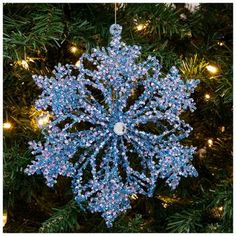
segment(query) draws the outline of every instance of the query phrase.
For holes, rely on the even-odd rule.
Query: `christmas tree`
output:
[[[232,217],[233,213],[232,202],[232,158],[232,147],[233,65],[233,38],[233,5],[229,3],[221,4],[143,4],[82,4],[4,4],[3,20],[4,84],[3,136],[4,154],[3,158],[4,190],[4,232],[134,232],[182,232],[232,232]],[[142,45],[140,60],[144,60],[148,55],[155,56],[163,67],[163,73],[167,73],[173,65],[179,69],[182,79],[187,82],[194,78],[201,81],[193,95],[197,109],[194,113],[187,112],[180,117],[192,126],[193,130],[188,138],[181,141],[181,144],[198,147],[192,161],[198,173],[198,178],[183,178],[176,190],[170,190],[164,180],[158,179],[153,197],[149,198],[138,194],[130,194],[131,208],[118,216],[112,228],[107,228],[104,220],[98,213],[93,214],[86,210],[86,202],[79,206],[75,201],[71,188],[71,178],[60,176],[53,188],[46,187],[42,175],[27,176],[24,172],[25,168],[34,159],[27,143],[32,140],[42,141],[43,137],[41,129],[52,121],[48,112],[35,110],[35,103],[42,91],[37,87],[31,76],[35,74],[49,76],[57,63],[80,66],[80,57],[85,53],[90,53],[92,48],[107,46],[110,40],[109,28],[114,22],[114,7],[116,11],[116,22],[122,26],[122,40],[129,45]],[[131,100],[135,101],[142,91],[134,91]],[[155,126],[151,123],[147,129],[155,133]],[[86,128],[86,124],[81,124],[80,130]],[[135,162],[131,164],[140,168],[139,164]],[[96,98],[101,100],[98,93]]]

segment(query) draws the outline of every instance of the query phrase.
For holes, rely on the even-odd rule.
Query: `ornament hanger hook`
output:
[[[117,10],[116,5],[116,1],[114,5],[115,9],[114,8],[115,12],[115,25],[116,23],[116,12]]]
[[[117,13],[118,7],[117,9],[117,4],[115,1],[114,6],[114,11],[115,15],[114,20],[115,18],[115,22],[114,24],[110,26],[110,32],[113,37],[116,38],[120,36],[122,29],[122,27],[116,23]]]

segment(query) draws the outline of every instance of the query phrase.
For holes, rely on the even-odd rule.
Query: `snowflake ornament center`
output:
[[[122,122],[118,122],[114,125],[114,129],[113,129],[116,134],[118,135],[122,135],[126,133],[126,127],[124,123]]]
[[[195,80],[181,80],[178,70],[173,66],[166,75],[160,72],[161,66],[155,57],[148,56],[147,60],[140,62],[141,48],[136,45],[130,46],[121,41],[122,26],[115,24],[110,27],[112,38],[108,48],[94,49],[91,54],[82,54],[79,66],[69,65],[55,67],[54,77],[40,76],[33,76],[34,80],[43,91],[36,103],[36,109],[48,111],[52,120],[49,125],[43,127],[44,142],[30,142],[31,147],[36,158],[24,171],[29,175],[36,174],[43,174],[49,187],[53,187],[59,175],[72,177],[72,186],[76,202],[80,204],[86,201],[91,212],[100,212],[108,227],[112,227],[113,222],[117,216],[131,207],[130,200],[130,194],[141,194],[151,197],[155,190],[157,178],[166,179],[166,183],[173,189],[177,187],[182,177],[197,176],[197,172],[191,163],[195,148],[181,145],[180,141],[188,137],[193,128],[180,119],[180,114],[185,110],[195,111],[195,104],[191,96],[199,81]]]

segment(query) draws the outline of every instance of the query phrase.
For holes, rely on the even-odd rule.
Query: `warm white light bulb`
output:
[[[37,122],[39,126],[43,126],[49,123],[50,120],[49,115],[44,115],[46,116],[43,116],[39,118],[38,118]]]
[[[4,227],[7,222],[7,213],[5,211],[3,214],[3,225]]]
[[[10,122],[7,122],[3,123],[3,128],[6,129],[11,129],[12,128],[12,124]]]
[[[71,48],[70,46],[70,50],[73,54],[77,53],[78,49],[76,46],[72,46]]]
[[[206,69],[212,74],[216,74],[218,72],[218,68],[217,67],[212,65],[208,65],[207,67],[206,65]]]
[[[223,211],[224,207],[223,209],[223,206],[222,206],[218,208],[219,211]]]
[[[213,144],[213,140],[212,139],[208,139],[208,145],[210,148]]]
[[[144,24],[145,23],[141,23],[137,25],[136,24],[136,29],[137,31],[141,31],[145,29],[145,27],[146,29],[149,23],[148,21]]]
[[[80,60],[78,60],[75,65],[75,66],[79,67],[81,64]]]
[[[205,100],[207,101],[211,98],[210,95],[211,94],[205,94]]]
[[[168,204],[166,203],[162,203],[163,207],[166,208],[168,207]]]
[[[29,69],[29,65],[27,61],[26,60],[22,60],[21,63],[22,67],[27,70]]]
[[[140,25],[136,25],[138,26],[136,27],[138,31],[140,31],[144,29],[146,27],[142,24],[138,24]]]
[[[225,132],[225,128],[226,127],[222,126],[221,125],[220,130],[222,133]]]
[[[129,197],[134,200],[138,199],[138,196],[135,194],[133,194]]]

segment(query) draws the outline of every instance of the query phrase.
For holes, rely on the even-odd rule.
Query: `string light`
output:
[[[140,24],[136,26],[136,29],[139,31],[143,30],[145,28],[143,24]]]
[[[7,122],[3,123],[3,128],[6,129],[11,129],[12,128],[12,124],[10,122]]]
[[[166,203],[162,203],[162,206],[165,208],[169,207],[168,206],[168,204]]]
[[[210,94],[206,93],[205,96],[204,96],[206,101],[209,101],[211,97]]]
[[[206,69],[212,74],[216,74],[218,72],[218,68],[217,67],[212,65],[208,65],[207,67],[206,65]]]
[[[29,62],[34,62],[33,58],[27,57],[26,59],[20,60],[15,63],[23,67],[24,69],[29,70]]]
[[[219,207],[215,207],[211,209],[211,211],[214,217],[219,218],[221,218],[223,216],[224,208],[225,207],[221,206]]]
[[[201,4],[197,3],[185,3],[185,8],[186,8],[192,13],[199,9],[199,5]]]
[[[7,222],[7,212],[4,212],[3,215],[3,228]]]
[[[207,143],[208,141],[208,146],[211,147],[213,146],[213,139],[208,139]]]
[[[219,128],[219,129],[222,133],[225,132],[225,128],[226,127],[222,126],[220,127]]]
[[[185,35],[189,37],[190,39],[192,36],[192,35],[191,31],[188,31],[188,33],[187,31]]]
[[[200,159],[203,159],[206,155],[207,152],[205,147],[200,149],[199,148],[198,154]]]
[[[147,28],[148,24],[148,23],[143,24],[145,23],[141,23],[137,25],[136,24],[136,29],[137,31],[141,31]]]
[[[27,61],[26,60],[22,60],[21,63],[22,67],[27,70],[29,69],[29,65]]]
[[[130,197],[131,199],[136,200],[138,199],[138,196],[136,194],[132,194]]]
[[[74,54],[76,54],[78,52],[78,48],[75,46],[71,46],[70,48],[70,52]]]
[[[181,19],[186,20],[187,18],[186,14],[182,13],[180,16]]]
[[[75,64],[75,66],[79,67],[81,63],[79,59]]]
[[[47,113],[47,115],[44,115],[38,118],[37,121],[39,127],[44,126],[50,122],[50,117]]]

